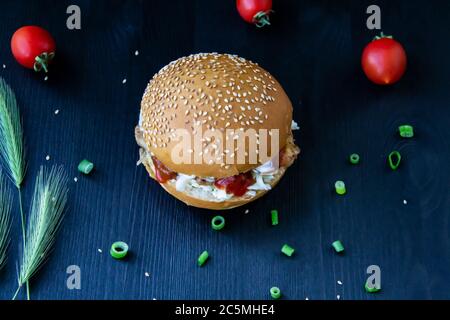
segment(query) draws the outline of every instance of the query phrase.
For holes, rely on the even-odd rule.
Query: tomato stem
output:
[[[46,53],[48,52],[43,52],[43,53],[35,57],[35,62],[33,67],[36,72],[40,72],[43,69],[46,74],[48,71],[48,65],[50,61],[54,58],[55,54],[54,52]]]
[[[274,12],[271,10],[267,11],[261,11],[254,15],[256,16],[253,17],[253,21],[255,25],[259,28],[261,28],[267,25],[268,25],[272,24],[270,22],[269,16],[271,12]]]
[[[393,36],[391,35],[385,35],[382,31],[378,37],[378,35],[374,37],[373,41],[379,40],[385,38],[393,39]]]

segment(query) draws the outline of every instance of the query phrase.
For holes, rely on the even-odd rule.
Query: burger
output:
[[[172,62],[160,70],[150,81],[143,95],[139,120],[135,133],[136,140],[140,148],[138,164],[143,164],[151,177],[157,181],[166,191],[186,204],[197,207],[217,210],[235,208],[261,197],[274,187],[293,163],[300,151],[294,142],[292,131],[298,127],[292,119],[292,105],[284,90],[275,78],[257,64],[235,55],[211,53],[202,53],[184,57]]]

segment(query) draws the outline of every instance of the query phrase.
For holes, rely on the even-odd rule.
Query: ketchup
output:
[[[239,197],[244,195],[247,191],[249,186],[255,183],[255,181],[251,173],[252,172],[248,172],[237,175],[225,178],[217,179],[214,184],[217,188],[221,189],[225,189],[227,193],[231,193]]]
[[[157,157],[152,156],[152,160],[155,168],[155,174],[156,180],[160,183],[165,183],[170,180],[176,178],[177,174],[177,173],[172,171],[166,167],[163,163],[156,158]]]

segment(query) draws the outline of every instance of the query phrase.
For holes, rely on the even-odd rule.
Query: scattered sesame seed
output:
[[[342,285],[342,281],[339,280],[336,282],[340,285]]]
[[[147,272],[145,272],[145,276],[148,277],[151,275]]]
[[[137,49],[134,54],[136,55],[134,56],[138,56],[139,55],[139,51]]]
[[[306,296],[305,300],[309,300],[308,296],[307,298]]]
[[[403,200],[403,204],[407,205],[405,204],[407,204],[407,200]]]
[[[99,253],[102,253],[103,252],[102,249],[98,248],[100,249],[97,249]]]
[[[74,177],[74,182],[77,182],[78,180],[78,178],[76,177]]]
[[[57,109],[54,111],[55,116],[56,115],[60,113],[58,112],[61,110]]]
[[[127,80],[125,77],[122,81],[122,84],[124,84],[128,81]]]
[[[6,69],[6,65],[4,63],[3,65],[3,69]]]
[[[48,76],[45,76],[44,79],[44,81],[47,81],[48,80]]]
[[[247,214],[249,213],[249,209],[246,209],[244,213]]]
[[[337,300],[340,300],[341,296],[339,295],[336,296]]]
[[[50,156],[48,155],[44,158],[48,161],[50,160]]]

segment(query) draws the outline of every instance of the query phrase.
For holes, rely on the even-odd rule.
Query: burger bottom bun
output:
[[[271,190],[260,190],[256,191],[256,195],[252,197],[245,196],[241,197],[234,197],[231,199],[221,202],[209,201],[196,198],[182,192],[176,190],[175,185],[169,183],[159,184],[170,194],[181,201],[190,206],[207,209],[214,210],[223,210],[235,208],[246,204],[255,200],[259,198]],[[281,179],[284,174],[286,170],[285,168],[280,168],[277,174],[274,178],[270,183],[272,189]],[[151,178],[155,178],[152,169],[149,164],[144,160],[143,163]]]

